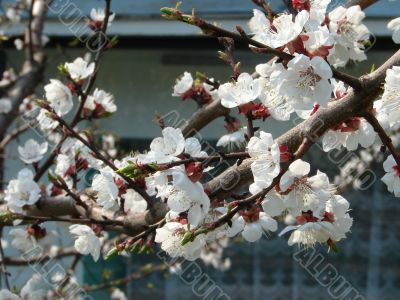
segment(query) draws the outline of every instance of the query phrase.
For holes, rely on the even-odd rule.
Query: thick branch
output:
[[[65,248],[67,249],[60,250],[60,252],[55,255],[51,256],[49,255],[45,255],[37,258],[23,259],[12,257],[4,257],[3,261],[1,262],[8,266],[22,266],[38,264],[43,264],[49,261],[54,259],[54,260],[75,255],[77,255],[78,252],[73,248]]]
[[[369,111],[377,97],[382,93],[382,83],[384,80],[387,69],[395,65],[400,65],[400,49],[385,63],[381,67],[371,74],[361,77],[363,88],[355,93],[351,89],[347,96],[339,101],[331,102],[329,107],[320,109],[311,117],[284,134],[277,139],[278,144],[288,146],[291,152],[295,151],[302,142],[303,138],[307,137],[314,141],[316,141],[329,129],[355,116],[361,116],[364,112]],[[206,185],[206,189],[212,192],[213,195],[222,198],[230,195],[236,190],[250,183],[253,179],[250,167],[253,159],[246,159],[238,166],[233,166],[211,181]]]
[[[34,93],[35,88],[41,82],[45,59],[42,49],[41,41],[44,21],[47,10],[46,0],[36,0],[35,9],[33,12],[31,24],[32,40],[28,42],[32,42],[34,51],[34,63],[29,60],[25,61],[21,74],[12,87],[7,91],[6,98],[10,99],[12,106],[11,111],[7,114],[0,114],[0,137],[4,137],[5,133],[18,113],[19,107],[23,100],[25,98]]]
[[[36,216],[38,221],[50,221],[57,220],[57,217],[68,216],[73,216],[75,223],[86,223],[88,219],[94,224],[100,224],[106,230],[121,232],[133,236],[147,229],[149,225],[154,224],[164,218],[167,211],[167,206],[163,203],[155,203],[152,209],[145,212],[135,213],[130,213],[127,215],[116,214],[110,211],[103,210],[103,208],[97,205],[92,199],[94,195],[92,191],[86,190],[86,195],[81,195],[81,200],[87,204],[88,208],[87,210],[78,205],[72,197],[66,196],[49,197],[44,196],[39,200],[37,204],[24,211],[25,215],[30,217],[29,219],[34,220]],[[0,222],[0,226],[13,226],[12,218],[3,218]],[[0,212],[4,212],[8,210],[5,205],[0,206]]]
[[[200,109],[194,113],[190,119],[185,122],[181,128],[184,136],[187,137],[193,136],[208,124],[220,117],[228,115],[231,109],[222,106],[220,101],[215,101],[210,104]]]

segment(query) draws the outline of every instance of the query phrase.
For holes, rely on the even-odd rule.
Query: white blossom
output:
[[[242,127],[236,131],[222,136],[217,142],[216,146],[219,147],[226,147],[229,151],[233,149],[243,149],[246,144],[246,142],[245,135],[247,131],[247,127]]]
[[[328,7],[328,6],[331,2],[331,0],[311,0],[307,1],[301,0],[298,2],[309,2],[310,6],[310,21],[315,23],[319,25],[320,24],[325,20],[326,16],[326,11]]]
[[[80,57],[78,57],[71,63],[67,63],[65,64],[65,68],[68,72],[70,76],[74,81],[78,82],[87,78],[92,75],[95,69],[95,62],[89,63]]]
[[[21,18],[20,11],[16,9],[13,7],[9,7],[6,11],[6,16],[10,21],[11,22],[15,24],[20,22]]]
[[[45,236],[38,238],[29,233],[27,229],[15,228],[10,230],[9,234],[12,238],[11,245],[15,248],[23,253],[26,253],[38,247],[44,250],[50,249],[54,240],[57,235],[57,233],[53,231],[49,231],[45,233]]]
[[[24,41],[21,39],[15,39],[14,42],[14,44],[17,50],[19,51],[24,49]]]
[[[272,24],[264,17],[262,17],[261,12],[257,10],[253,10],[254,15],[249,24],[251,30],[255,34],[253,38],[257,41],[273,48],[278,48],[284,46],[297,38],[303,30],[304,26],[309,18],[309,13],[304,10],[298,13],[295,18],[293,23],[293,16],[289,14],[284,14],[280,15],[274,19]]]
[[[18,146],[18,150],[20,157],[21,160],[27,164],[29,164],[37,162],[41,160],[47,151],[48,147],[48,143],[44,142],[40,144],[36,141],[33,139],[29,139],[29,140],[25,142],[24,146]]]
[[[237,79],[238,80],[234,83],[229,82],[221,85],[218,90],[219,97],[221,98],[221,104],[228,108],[233,108],[247,103],[256,99],[260,95],[261,89],[260,79],[253,79],[251,75],[247,73],[241,73]]]
[[[26,205],[33,205],[39,200],[40,196],[40,189],[38,184],[33,180],[34,176],[31,170],[25,168],[19,171],[17,179],[10,180],[10,181],[5,192],[5,199],[9,207],[14,207],[21,208]]]
[[[171,127],[168,127],[162,130],[163,137],[156,138],[151,142],[150,146],[150,150],[146,156],[149,162],[165,163],[177,159],[176,157],[184,152],[185,146],[185,140],[182,133],[180,129],[175,129]]]
[[[388,121],[391,127],[392,127],[399,123],[400,117],[400,66],[394,66],[386,71],[386,76],[385,80],[384,91],[381,101],[380,105],[378,108],[378,113],[387,115]]]
[[[135,190],[131,189],[127,189],[126,193],[121,197],[125,200],[125,204],[124,208],[126,213],[134,213],[132,214],[138,213],[145,212],[147,208],[147,202],[143,199],[141,195],[138,194]]]
[[[104,22],[106,16],[105,14],[105,10],[102,8],[97,8],[99,9],[92,8],[91,12],[90,13],[90,17],[93,21],[98,22]],[[113,13],[112,12],[109,16],[108,22],[108,26],[111,26],[115,18],[115,14]]]
[[[29,280],[23,287],[20,292],[22,299],[27,300],[41,300],[46,299],[51,289],[52,285],[49,285],[49,282],[44,278],[46,277],[39,275],[41,274],[33,274],[31,278]]]
[[[186,173],[179,169],[172,169],[171,174],[173,179],[172,186],[169,190],[167,204],[172,211],[178,213],[187,212],[188,222],[193,225],[198,225],[204,219],[208,212],[210,207],[210,200],[205,193],[201,183],[197,182],[193,182],[187,177]]]
[[[94,232],[89,226],[85,225],[74,224],[69,227],[69,231],[75,237],[75,242],[74,246],[76,250],[80,253],[84,255],[90,254],[93,258],[95,262],[99,259],[100,253],[101,244],[99,239]]]
[[[10,99],[6,98],[1,98],[0,101],[0,114],[4,113],[5,114],[9,113],[12,109],[12,104]]]
[[[328,57],[330,51],[328,50],[332,49],[335,43],[335,35],[330,32],[327,26],[319,26],[311,31],[307,31],[306,35],[307,39],[304,41],[304,45],[307,51],[314,56]]]
[[[217,89],[212,85],[209,84],[205,82],[203,82],[203,86],[206,91],[210,94],[213,101],[217,101],[220,100],[219,94],[218,93],[218,89]],[[212,78],[208,79],[212,82],[214,82],[216,81]]]
[[[365,148],[371,146],[374,142],[377,134],[371,125],[367,121],[363,119],[354,118],[349,122],[345,123],[337,129],[331,130],[324,134],[322,141],[323,149],[327,152],[333,149],[340,149],[343,145],[347,150],[352,151],[357,150],[358,146],[360,145]]]
[[[123,291],[117,288],[115,288],[111,294],[110,297],[111,295],[111,300],[128,300],[128,299]]]
[[[174,91],[172,95],[173,96],[181,96],[191,89],[193,85],[194,81],[191,74],[188,72],[184,72],[183,76],[181,78],[177,79],[176,83],[174,86]]]
[[[273,139],[272,135],[268,133],[261,131],[260,133],[260,137],[252,137],[249,142],[247,147],[249,155],[253,160],[251,167],[254,179],[254,184],[262,189],[270,186],[274,178],[279,174],[280,170],[280,151],[279,146]]]
[[[399,44],[400,42],[400,17],[392,20],[388,23],[387,28],[392,31],[393,31],[392,36],[393,41],[397,44]]]
[[[114,180],[114,171],[110,167],[106,166],[106,167],[100,170],[100,173],[95,175],[92,182],[92,186],[93,190],[97,192],[97,200],[96,198],[97,203],[103,207],[104,209],[115,210],[118,208],[117,198],[118,198],[119,189]]]
[[[190,241],[184,245],[182,245],[182,241],[184,237],[185,233],[188,229],[188,226],[177,222],[167,222],[163,227],[156,229],[156,233],[155,240],[156,243],[161,243],[161,249],[168,253],[172,257],[182,257],[188,260],[192,261],[196,259],[200,256],[202,248],[205,243],[204,236],[200,235],[195,238],[194,241]]]
[[[11,245],[18,250],[24,253],[29,251],[35,248],[38,244],[34,236],[29,234],[26,229],[17,228],[15,229],[10,230],[9,235],[13,238],[11,242]]]
[[[323,243],[327,242],[330,237],[332,232],[334,231],[334,227],[332,223],[324,221],[319,222],[308,222],[302,225],[291,226],[287,226],[281,233],[280,231],[279,237],[290,231],[293,231],[288,240],[288,245],[291,246],[297,244],[308,246],[313,246],[318,243]]]
[[[336,44],[334,50],[328,58],[328,61],[336,67],[342,67],[346,65],[349,60],[362,61],[366,59],[366,56],[364,52],[365,47],[364,44],[369,38],[369,29],[361,22],[365,18],[365,14],[358,5],[348,8],[344,8],[343,6],[339,6],[329,13],[329,21],[330,19],[329,27],[331,31],[336,34]]]
[[[387,186],[388,191],[392,193],[397,197],[400,197],[400,166],[398,166],[393,156],[391,154],[385,161],[383,164],[384,170],[386,173],[382,178],[382,180]]]
[[[185,140],[185,148],[184,152],[189,155],[193,157],[206,157],[208,156],[206,152],[201,150],[201,145],[198,139],[193,137],[191,137]]]
[[[300,225],[292,226],[288,226],[278,235],[281,236],[290,231],[293,231],[287,243],[290,245],[296,244],[308,246],[313,246],[317,243],[325,243],[329,240],[336,242],[346,237],[346,233],[349,232],[353,222],[353,219],[348,215],[349,204],[347,200],[340,196],[336,195],[332,195],[326,202],[324,215],[320,217],[312,216],[301,216],[297,219],[302,223]]]
[[[51,106],[60,117],[66,114],[71,110],[73,106],[72,95],[70,89],[66,86],[60,81],[55,79],[50,79],[50,84],[47,84],[44,88],[46,93],[46,97],[49,102]]]
[[[265,197],[261,204],[264,212],[271,216],[272,217],[279,216],[284,212],[285,208],[284,202],[281,196],[273,190],[271,190]]]
[[[275,71],[271,75],[271,83],[278,88],[279,92],[288,97],[293,108],[301,110],[312,109],[315,102],[316,102],[322,106],[326,106],[330,98],[333,88],[329,81],[332,77],[332,71],[328,63],[320,57],[316,56],[311,59],[304,55],[300,54],[295,56],[293,59],[289,61],[287,70],[281,68]]]
[[[260,78],[263,87],[261,93],[259,97],[260,101],[267,107],[268,111],[272,117],[276,120],[283,121],[289,121],[291,114],[294,110],[289,102],[288,98],[278,92],[278,91],[271,83],[268,79]]]
[[[273,232],[277,230],[277,221],[269,216],[266,212],[255,212],[256,216],[252,216],[257,220],[246,221],[243,216],[238,217],[232,221],[232,225],[230,229],[228,229],[228,236],[232,237],[241,232],[242,237],[249,242],[255,242],[261,238],[264,232]]]
[[[0,300],[22,300],[19,296],[13,293],[6,289],[2,289],[0,292]]]
[[[112,113],[116,111],[117,111],[117,107],[114,102],[114,97],[113,95],[102,90],[96,88],[92,95],[89,95],[86,102],[85,103],[84,108],[89,110],[93,110],[97,109],[97,106],[100,106],[105,112]]]
[[[299,159],[290,164],[288,171],[285,172],[281,178],[279,186],[281,191],[286,193],[283,197],[286,208],[295,215],[299,214],[303,211],[312,210],[317,216],[324,211],[326,201],[331,194],[329,180],[326,174],[319,171],[315,176],[308,177],[310,170],[310,164],[309,164]]]
[[[49,112],[45,109],[40,109],[38,116],[36,118],[39,124],[41,130],[44,131],[44,132],[53,130],[58,127],[59,123],[59,122],[54,120],[48,116]]]

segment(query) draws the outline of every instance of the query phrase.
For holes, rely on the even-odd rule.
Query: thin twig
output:
[[[21,134],[25,132],[27,130],[35,126],[36,122],[36,120],[33,120],[33,121],[25,123],[22,125],[14,129],[13,131],[6,135],[0,143],[0,149],[4,149],[9,143]]]
[[[151,265],[146,265],[140,270],[132,273],[124,278],[119,279],[106,282],[99,284],[86,287],[83,288],[87,292],[91,292],[112,287],[121,286],[121,285],[125,285],[131,281],[133,280],[142,278],[151,274],[156,271],[161,272],[167,270],[169,266],[168,264],[161,264],[153,266]]]
[[[80,98],[80,103],[78,108],[69,126],[73,128],[81,121],[81,114],[87,98],[91,91],[95,83],[102,53],[106,47],[102,45],[102,41],[103,37],[106,37],[106,33],[108,28],[108,22],[111,11],[110,12],[111,0],[106,0],[105,17],[102,29],[98,34],[99,36],[99,48],[96,54],[94,62],[95,66],[95,70],[89,78],[87,86],[84,92],[81,87],[75,84],[75,87],[77,91]],[[39,181],[40,179],[52,165],[58,153],[61,148],[67,137],[65,135],[57,144],[52,152],[52,153],[38,170],[35,176],[35,181]]]
[[[207,22],[199,17],[190,15],[186,15],[179,11],[175,9],[164,8],[162,11],[168,10],[173,13],[173,18],[179,21],[198,27],[206,34],[213,37],[228,37],[247,45],[252,46],[263,49],[264,51],[274,55],[280,58],[285,61],[289,61],[295,57],[288,53],[275,49],[253,39],[246,35],[242,35],[219,27],[213,24]],[[358,78],[342,72],[332,67],[331,67],[333,75],[336,79],[342,81],[357,90],[362,88],[361,82]]]
[[[398,166],[400,167],[400,155],[393,144],[392,140],[385,131],[376,118],[371,112],[366,112],[363,116],[366,121],[371,124],[371,125],[377,133],[380,138],[382,142],[387,148],[390,152],[395,160]]]

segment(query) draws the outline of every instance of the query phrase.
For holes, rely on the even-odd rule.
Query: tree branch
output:
[[[23,100],[25,98],[34,93],[36,87],[42,79],[45,60],[45,56],[42,50],[42,46],[41,41],[43,29],[43,25],[47,10],[46,0],[35,0],[37,9],[32,12],[32,20],[31,24],[32,38],[31,42],[34,46],[34,54],[33,56],[34,60],[33,64],[30,60],[25,61],[22,71],[20,75],[13,86],[9,89],[4,97],[9,98],[12,104],[12,108],[10,112],[6,114],[0,114],[0,137],[4,137],[5,134],[12,122],[18,114],[19,107]]]
[[[384,81],[387,69],[396,65],[400,65],[400,49],[392,57],[373,73],[360,78],[363,88],[355,93],[352,89],[342,100],[331,102],[327,108],[321,108],[311,117],[290,130],[277,139],[278,144],[288,146],[290,152],[294,152],[301,143],[305,136],[314,141],[318,140],[327,130],[355,116],[361,116],[364,112],[369,111],[372,107],[373,103],[382,91],[382,84]],[[212,195],[222,198],[229,196],[236,190],[250,183],[253,179],[250,167],[253,159],[246,159],[238,166],[231,167],[215,178],[206,184],[206,189],[211,191]]]
[[[390,152],[395,160],[398,166],[400,167],[400,155],[398,151],[396,149],[392,142],[392,139],[389,137],[376,118],[371,112],[366,112],[363,116],[366,121],[372,126],[377,133],[380,138],[382,142],[387,148]]]

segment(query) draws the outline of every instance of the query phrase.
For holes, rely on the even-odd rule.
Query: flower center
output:
[[[393,166],[392,168],[395,174],[399,177],[400,177],[400,167],[397,165]]]
[[[313,68],[311,66],[306,69],[308,70],[300,71],[298,72],[300,78],[299,79],[297,83],[297,87],[300,88],[304,89],[310,87],[315,87],[316,83],[320,81],[321,79],[321,77],[315,73]]]

